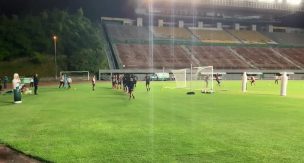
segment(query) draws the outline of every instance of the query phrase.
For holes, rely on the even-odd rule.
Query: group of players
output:
[[[134,92],[134,90],[136,87],[138,79],[138,77],[133,74],[113,74],[111,79],[112,83],[112,89],[121,89],[129,95],[129,100],[133,99],[131,98],[135,99]],[[145,76],[146,87],[147,91],[150,91],[150,76],[148,75]]]

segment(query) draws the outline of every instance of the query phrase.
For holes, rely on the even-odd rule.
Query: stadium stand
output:
[[[116,50],[122,64],[126,66],[126,68],[132,68],[130,69],[141,68],[158,68],[160,69],[164,67],[169,68],[182,68],[189,67],[192,61],[191,57],[187,55],[185,51],[183,50],[181,46],[174,46],[174,47],[167,45],[154,45],[153,58],[150,54],[150,52],[149,45],[139,44],[117,44],[116,46]],[[152,60],[153,59],[153,63]]]
[[[247,48],[243,47],[245,48],[233,48],[236,52],[244,58],[251,64],[255,65],[257,68],[262,70],[265,69],[299,69],[295,66],[296,65],[289,62],[285,59],[276,54],[276,52],[275,52],[269,48]]]
[[[228,33],[222,30],[211,30],[195,29],[191,29],[191,31],[195,36],[199,38],[199,40],[203,42],[216,43],[241,43],[238,40]]]
[[[263,34],[280,44],[285,45],[289,45],[304,46],[304,34],[298,33],[291,33],[275,32],[270,33],[268,32],[263,32]]]
[[[236,37],[244,43],[247,44],[266,44],[270,43],[271,44],[275,43],[275,42],[258,32],[254,31],[243,31],[245,30],[237,31],[233,30],[229,30],[227,31]]]
[[[284,55],[284,57],[286,57],[297,65],[302,66],[300,67],[304,68],[304,48],[277,48],[276,51],[277,51]]]
[[[213,65],[215,69],[248,69],[253,68],[248,64],[240,59],[238,56],[234,55],[232,51],[228,48],[227,47],[211,46],[194,46],[193,48],[192,46],[194,56],[199,60],[201,66],[208,66]]]
[[[106,24],[107,29],[109,34],[112,39],[121,41],[130,40],[148,40],[149,38],[149,31],[147,27],[141,27],[125,25],[115,24]]]
[[[191,40],[193,37],[191,33],[191,32],[184,28],[180,28],[174,27],[173,28],[169,27],[154,27],[153,29],[153,33],[156,38],[169,39],[173,39],[187,40]]]

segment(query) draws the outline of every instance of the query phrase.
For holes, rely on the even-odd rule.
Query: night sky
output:
[[[17,14],[17,15],[30,13],[35,14],[39,13],[44,10],[48,9],[54,9],[54,8],[67,10],[73,12],[82,7],[86,16],[93,20],[98,20],[101,16],[122,17],[134,17],[134,9],[135,5],[130,2],[134,2],[134,0],[0,0],[0,13],[8,15]]]
[[[10,15],[14,14],[21,15],[30,13],[35,14],[39,13],[44,10],[50,10],[55,8],[62,9],[73,12],[80,8],[83,8],[85,15],[91,19],[91,20],[96,21],[102,16],[118,17],[131,18],[135,18],[134,10],[135,6],[135,0],[0,0],[0,14]],[[283,19],[285,25],[293,26],[304,27],[304,14],[299,14],[296,16],[288,16]]]

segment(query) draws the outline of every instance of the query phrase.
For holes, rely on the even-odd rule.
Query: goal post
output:
[[[194,67],[194,69],[192,71],[192,80],[191,89],[196,90],[200,90],[204,93],[213,93],[214,91],[214,85],[213,81],[214,73],[213,66],[206,66],[204,67]]]
[[[90,72],[88,71],[60,71],[60,76],[65,75],[69,76],[74,80],[85,80],[89,81],[90,79]]]
[[[173,74],[175,82],[176,82],[176,88],[186,88],[187,86],[187,69],[180,69],[178,70],[171,70]]]

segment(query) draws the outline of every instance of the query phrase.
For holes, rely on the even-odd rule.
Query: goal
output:
[[[214,75],[213,66],[208,66],[204,67],[196,67],[192,70],[192,74],[191,89],[194,90],[201,90],[203,94],[204,93],[213,93],[214,91],[213,77]]]
[[[86,81],[84,80],[89,81],[90,79],[90,75],[89,71],[61,71],[60,74],[60,76],[65,75],[69,76],[75,81]]]
[[[176,88],[186,88],[187,86],[187,69],[181,69],[177,70],[172,70],[173,76],[174,74],[174,79],[176,83]]]

